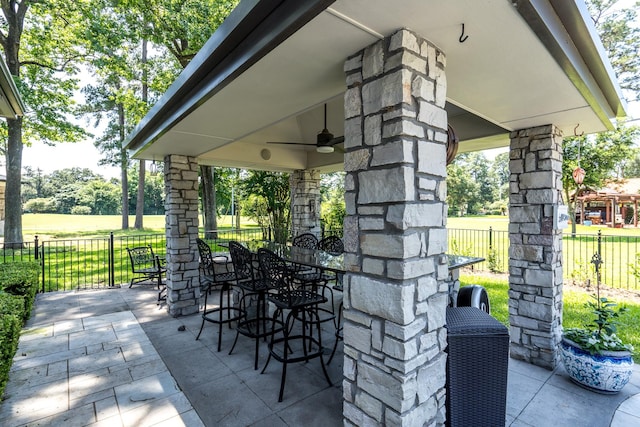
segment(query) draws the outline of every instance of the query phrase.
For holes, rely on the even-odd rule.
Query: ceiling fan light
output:
[[[332,146],[317,146],[316,150],[317,150],[318,153],[333,153],[334,151],[334,147]]]

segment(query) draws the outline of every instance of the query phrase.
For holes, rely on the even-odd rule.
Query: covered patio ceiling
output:
[[[343,156],[339,149],[330,154],[316,153],[316,135],[324,128],[323,107],[327,104],[327,127],[336,137],[344,134],[343,96],[346,86],[343,65],[347,57],[402,28],[408,28],[436,44],[446,54],[447,106],[449,121],[460,139],[459,153],[508,146],[510,131],[553,123],[567,135],[577,132],[593,133],[612,128],[612,120],[626,114],[619,87],[582,0],[405,0],[398,2],[383,0],[288,0],[273,2],[243,0],[124,143],[136,158],[162,160],[168,153],[195,156],[200,164],[280,171],[304,169],[342,170]],[[268,144],[269,141],[303,142],[308,146]]]

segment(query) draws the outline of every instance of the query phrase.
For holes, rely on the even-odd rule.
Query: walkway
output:
[[[283,403],[277,402],[280,373],[280,365],[274,362],[263,375],[253,370],[253,342],[242,337],[232,355],[226,354],[235,335],[234,330],[224,329],[223,352],[216,352],[216,328],[207,324],[200,340],[195,340],[201,321],[199,315],[174,320],[155,304],[155,293],[148,286],[110,290],[39,294],[34,313],[23,333],[0,411],[0,425],[131,426],[342,426],[341,358],[337,357],[329,366],[329,374],[334,380],[334,387],[328,387],[316,363],[295,365],[290,368]],[[640,375],[637,369],[631,382],[620,394],[611,396],[589,392],[571,383],[562,368],[552,372],[511,359],[510,364],[506,425],[515,427],[534,426],[640,426]],[[262,364],[267,351],[262,349]]]

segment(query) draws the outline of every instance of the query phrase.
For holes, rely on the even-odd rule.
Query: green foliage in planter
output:
[[[24,297],[24,306],[22,314],[22,320],[25,321],[29,318],[38,287],[38,280],[40,268],[39,264],[32,262],[18,262],[10,263],[0,264],[0,289],[8,293],[15,295],[19,295]]]
[[[23,296],[12,295],[8,293],[0,291],[0,397],[2,395],[9,376],[9,372],[14,355],[17,349],[19,338],[24,316],[23,312],[25,305]]]
[[[635,348],[630,344],[625,344],[617,334],[618,318],[629,310],[625,307],[617,307],[617,304],[604,297],[600,297],[593,295],[591,300],[587,302],[587,306],[595,317],[592,323],[587,324],[582,328],[569,328],[564,330],[564,336],[579,345],[582,349],[594,354],[600,354],[604,351],[628,351],[633,352]]]

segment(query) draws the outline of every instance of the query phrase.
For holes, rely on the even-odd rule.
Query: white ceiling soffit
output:
[[[577,8],[574,1],[446,0],[406,0],[399,2],[384,0],[338,0],[244,71],[221,83],[192,103],[194,108],[156,126],[153,109],[126,143],[136,157],[161,160],[167,153],[195,156],[203,164],[271,170],[309,169],[338,170],[342,167],[342,153],[320,154],[315,151],[316,134],[324,127],[323,106],[327,102],[327,127],[335,136],[344,135],[343,94],[346,87],[343,66],[347,57],[402,28],[408,28],[437,45],[446,55],[447,92],[449,120],[460,138],[460,152],[508,146],[508,133],[513,130],[554,123],[568,136],[579,126],[579,132],[599,132],[611,127],[611,119],[625,114],[617,83],[611,81],[611,71],[587,18],[581,0]],[[176,88],[190,77],[182,75],[156,108],[185,109]],[[267,144],[267,141],[303,142],[310,146]],[[468,39],[460,43],[463,22]]]
[[[19,93],[14,81],[3,58],[0,57],[0,117],[14,119],[23,115],[25,110],[25,107]]]

